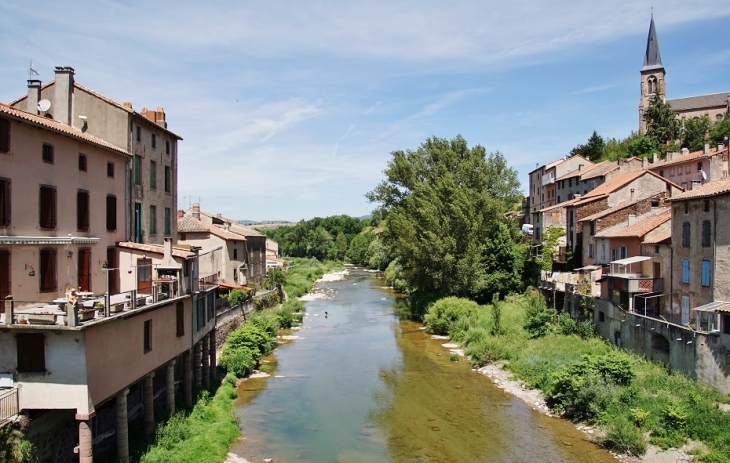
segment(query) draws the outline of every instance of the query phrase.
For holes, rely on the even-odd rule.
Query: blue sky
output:
[[[540,164],[567,154],[572,147],[587,140],[594,129],[605,137],[624,137],[638,128],[639,79],[652,5],[667,82],[668,98],[729,91],[730,40],[727,31],[730,3],[726,0],[613,0],[600,3],[586,0],[440,1],[289,1],[267,2],[95,1],[77,2],[0,0],[0,101],[8,102],[26,92],[27,69],[31,59],[43,82],[53,80],[53,66],[74,66],[78,82],[120,102],[131,101],[135,108],[164,106],[169,128],[184,138],[179,147],[179,198],[182,208],[199,199],[204,210],[242,219],[292,221],[336,214],[365,215],[373,208],[362,196],[379,182],[394,149],[415,149],[429,136],[452,138],[459,133],[469,142],[504,154],[526,187],[528,172]]]

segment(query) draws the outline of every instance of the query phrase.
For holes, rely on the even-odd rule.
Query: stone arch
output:
[[[653,334],[651,340],[651,359],[655,361],[660,361],[664,363],[669,364],[670,349],[670,344],[668,339],[664,336],[660,334]]]
[[[651,75],[647,78],[648,94],[651,94],[649,95],[656,93],[657,89],[657,80],[656,76],[652,75]]]

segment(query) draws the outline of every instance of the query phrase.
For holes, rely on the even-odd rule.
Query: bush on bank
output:
[[[508,298],[495,311],[492,305],[476,307],[463,299],[451,298],[443,299],[431,305],[424,319],[429,332],[438,333],[445,328],[452,341],[460,342],[476,367],[495,361],[505,361],[505,367],[532,387],[541,389],[553,411],[573,420],[600,426],[605,432],[599,443],[612,450],[640,455],[646,452],[648,442],[664,448],[683,446],[687,438],[705,443],[709,450],[696,456],[706,462],[730,462],[730,413],[724,411],[717,405],[730,403],[730,398],[702,384],[695,382],[680,374],[668,371],[666,367],[625,352],[602,340],[592,336],[593,328],[583,321],[568,321],[565,316],[546,306],[537,292]]]

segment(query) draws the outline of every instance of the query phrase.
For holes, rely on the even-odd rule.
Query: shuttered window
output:
[[[176,336],[179,337],[183,336],[185,334],[184,311],[184,306],[182,302],[178,302],[176,305],[176,323],[177,327],[176,332]]]
[[[51,292],[57,290],[57,268],[56,249],[42,249],[40,252],[40,284],[39,288],[41,292]]]
[[[10,275],[10,251],[5,249],[0,249],[0,301],[5,301],[5,299],[10,293],[11,280]]]
[[[56,191],[55,187],[47,186],[40,186],[39,222],[40,228],[45,229],[52,229],[56,228]]]
[[[685,247],[689,247],[690,245],[690,223],[688,222],[684,222],[682,226],[682,246]]]
[[[689,283],[690,279],[689,273],[690,265],[689,259],[683,259],[682,262],[682,278],[681,282],[684,283]]]
[[[702,286],[709,287],[710,285],[711,275],[710,260],[702,260],[701,265],[701,282]]]
[[[16,334],[17,347],[17,370],[21,373],[42,373],[46,371],[45,366],[45,338],[44,334],[26,333]]]
[[[89,231],[89,194],[87,191],[79,190],[77,193],[77,227],[78,231]]]
[[[116,197],[112,195],[108,195],[106,199],[106,225],[107,231],[115,231],[117,227],[117,210]]]
[[[711,247],[711,221],[705,220],[702,224],[702,247]]]
[[[10,146],[10,121],[4,118],[0,118],[0,153],[8,153]]]
[[[10,183],[11,185],[10,179],[0,178],[0,227],[7,226],[10,224],[11,212]]]

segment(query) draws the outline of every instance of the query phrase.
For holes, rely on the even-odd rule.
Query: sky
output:
[[[527,174],[537,166],[568,154],[571,148],[586,141],[594,130],[604,137],[623,138],[638,129],[639,79],[652,9],[670,98],[729,91],[730,38],[728,27],[730,4],[727,0],[612,0],[601,2],[582,0],[451,0],[270,1],[224,0],[214,2],[107,0],[65,2],[0,0],[0,101],[7,103],[26,93],[30,61],[44,83],[54,78],[53,66],[72,66],[77,82],[119,102],[131,101],[135,109],[164,107],[169,129],[180,135],[178,185],[179,208],[199,201],[203,210],[245,220],[297,220],[341,214],[364,216],[375,207],[364,198],[382,179],[393,150],[415,150],[429,137],[452,138],[460,134],[470,143],[504,155],[527,190]]]

